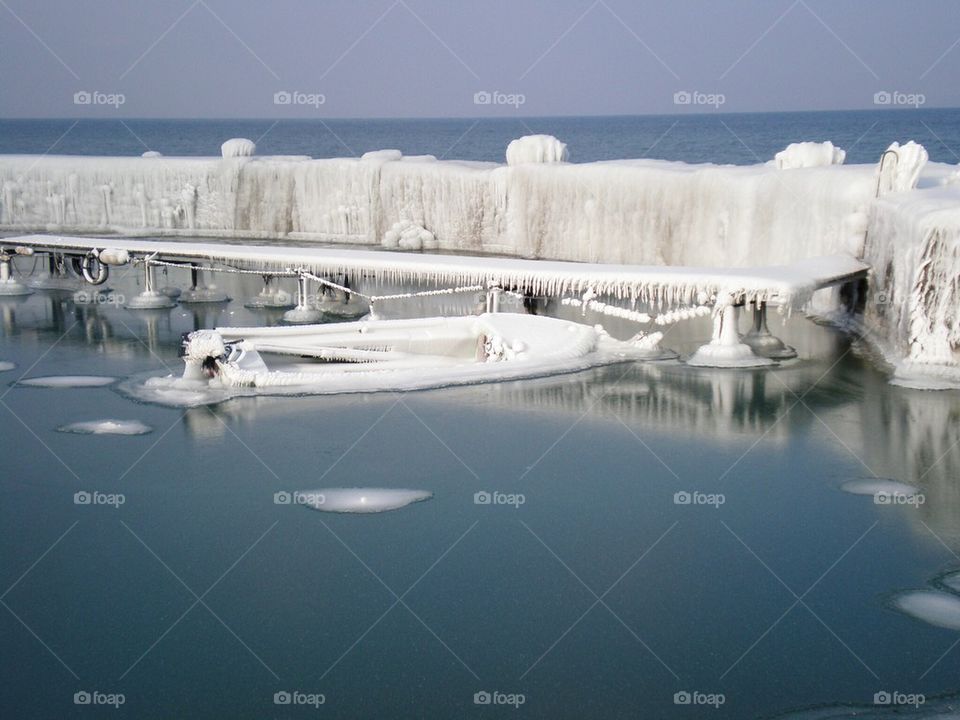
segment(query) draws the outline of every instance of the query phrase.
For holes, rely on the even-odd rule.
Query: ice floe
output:
[[[960,598],[953,594],[932,590],[915,590],[899,594],[893,599],[892,604],[894,608],[914,618],[935,626],[953,630],[960,630]]]
[[[81,376],[46,376],[22,379],[18,383],[18,385],[30,387],[49,388],[87,388],[102,387],[113,384],[117,379],[113,377],[99,376]]]
[[[0,361],[0,372],[6,372],[14,369],[17,366],[12,362],[4,361]]]
[[[920,494],[920,489],[912,485],[891,480],[881,479],[862,479],[845,482],[840,488],[845,492],[857,495],[866,495],[890,499],[895,498],[908,498]]]
[[[104,435],[143,435],[151,432],[153,428],[137,420],[127,420],[105,419],[101,420],[75,422],[59,427],[57,431],[67,433]]]
[[[432,492],[421,490],[373,488],[328,488],[298,493],[298,501],[310,508],[324,512],[343,513],[378,513],[398,509],[417,502],[425,501],[433,496]]]

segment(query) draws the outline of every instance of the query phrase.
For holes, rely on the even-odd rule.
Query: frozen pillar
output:
[[[756,355],[775,360],[796,358],[797,354],[794,348],[786,345],[778,338],[772,335],[769,331],[767,323],[767,303],[762,301],[754,301],[753,306],[753,321],[751,329],[742,339],[743,343],[751,347]]]
[[[321,322],[322,313],[311,301],[309,293],[308,279],[305,274],[299,273],[298,280],[297,305],[292,309],[283,314],[283,321],[292,324],[309,324]]]
[[[126,305],[127,309],[138,310],[165,309],[174,307],[176,303],[175,301],[155,288],[154,268],[152,264],[149,260],[144,260],[144,290],[138,295],[131,298]]]
[[[12,266],[10,256],[4,252],[0,251],[0,296],[20,296],[32,294],[32,290],[14,279],[11,272]]]
[[[702,346],[686,361],[688,365],[701,367],[742,368],[765,366],[774,364],[772,360],[756,355],[750,347],[741,341],[738,331],[738,308],[732,297],[718,298],[713,315],[713,335],[710,343]]]

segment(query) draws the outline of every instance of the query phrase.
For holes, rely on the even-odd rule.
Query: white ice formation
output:
[[[76,422],[61,426],[58,430],[65,433],[105,435],[143,435],[152,431],[151,427],[137,420],[126,420],[104,419],[106,420],[86,421]]]
[[[508,146],[506,152],[507,166],[514,166],[528,164],[561,163],[569,161],[567,146],[555,137],[548,135],[530,135],[513,140]]]
[[[776,167],[780,170],[810,168],[843,164],[847,153],[841,148],[834,146],[832,142],[827,141],[822,143],[810,142],[792,143],[784,150],[776,154],[774,162]]]
[[[242,138],[234,138],[224,142],[221,147],[221,153],[223,158],[253,157],[256,151],[256,146],[254,142],[248,139]]]
[[[417,502],[428,500],[433,496],[432,492],[421,490],[370,488],[327,488],[325,489],[297,492],[298,503],[322,512],[346,513],[379,513],[398,509]]]
[[[8,361],[0,361],[0,372],[7,372],[12,370],[17,366],[13,363]]]
[[[22,386],[42,388],[53,388],[57,389],[76,388],[86,388],[103,387],[111,384],[115,382],[117,378],[100,376],[46,376],[24,379],[20,380],[17,384]]]
[[[917,590],[900,594],[893,601],[893,606],[905,614],[932,625],[952,630],[960,630],[960,597],[953,594],[932,590]]]
[[[652,266],[707,266],[729,268],[783,264],[842,252],[862,257],[873,267],[861,327],[895,366],[899,382],[913,386],[960,383],[960,288],[960,183],[952,182],[958,167],[928,162],[925,149],[915,143],[895,144],[882,165],[838,165],[842,151],[825,143],[799,144],[781,153],[779,162],[737,167],[635,159],[571,165],[559,140],[529,137],[511,144],[509,164],[437,160],[431,157],[405,157],[398,150],[376,151],[360,158],[246,157],[242,163],[216,158],[101,158],[66,156],[0,156],[0,229],[69,232],[333,242],[369,246],[397,243],[459,253]],[[813,309],[821,313],[837,309],[837,294],[819,295]],[[697,301],[679,301],[657,310],[665,321]],[[232,158],[253,150],[247,143],[228,141],[226,149]]]

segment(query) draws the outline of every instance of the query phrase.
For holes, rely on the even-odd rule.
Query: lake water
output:
[[[922,694],[921,716],[948,712],[960,687],[960,633],[908,617],[891,606],[899,592],[939,586],[941,575],[960,568],[960,393],[926,393],[893,387],[856,339],[797,315],[772,329],[800,352],[800,358],[768,371],[710,371],[673,362],[619,365],[563,377],[403,394],[238,399],[214,407],[185,410],[137,403],[112,387],[54,389],[15,386],[18,378],[51,375],[128,376],[179,372],[179,334],[196,328],[277,321],[277,315],[245,310],[241,301],[259,290],[255,276],[222,279],[234,302],[148,313],[74,303],[69,294],[38,293],[24,300],[0,300],[0,359],[17,365],[1,375],[0,627],[4,677],[0,697],[3,717],[333,717],[756,718],[889,717]],[[285,491],[353,486],[425,489],[435,497],[388,514],[325,515],[282,502]],[[252,126],[192,124],[150,123],[165,152],[211,152],[227,135],[254,134]],[[578,156],[637,155],[625,139],[586,120],[560,120],[582,128],[571,145]],[[408,124],[371,123],[362,151],[385,145],[438,154],[441,141],[410,132]],[[911,484],[922,492],[910,502],[887,503],[841,490],[845,482],[878,477]],[[699,132],[672,139],[674,157],[748,162],[733,141],[705,149]],[[137,437],[56,432],[61,425],[105,418],[142,421],[154,431]],[[670,329],[664,345],[688,354],[710,335],[708,318]],[[261,143],[267,151],[325,154],[322,149],[287,126]],[[0,134],[2,151],[42,151],[47,124]],[[765,158],[794,138],[789,124],[743,138]],[[474,297],[458,302],[394,304],[392,316],[471,310]],[[87,127],[88,139],[61,151],[138,152]],[[498,128],[495,143],[461,146],[452,155],[492,159],[515,130]],[[116,271],[109,284],[120,294],[136,293],[136,275]],[[187,273],[173,270],[162,282],[188,285]],[[616,336],[631,334],[628,323],[605,321]],[[90,705],[74,704],[75,693],[92,692]],[[608,139],[589,151],[590,132]]]

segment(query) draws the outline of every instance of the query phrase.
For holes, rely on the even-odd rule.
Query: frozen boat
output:
[[[632,360],[659,359],[668,355],[658,348],[660,334],[638,335],[626,341],[615,340],[600,328],[548,317],[497,312],[474,316],[397,320],[370,320],[347,323],[288,327],[222,328],[186,333],[181,351],[185,364],[182,378],[165,378],[171,391],[202,387],[240,391],[232,394],[244,394],[244,389],[267,392],[334,393],[405,390],[509,380],[573,372],[597,366]],[[158,388],[160,378],[149,384]]]

